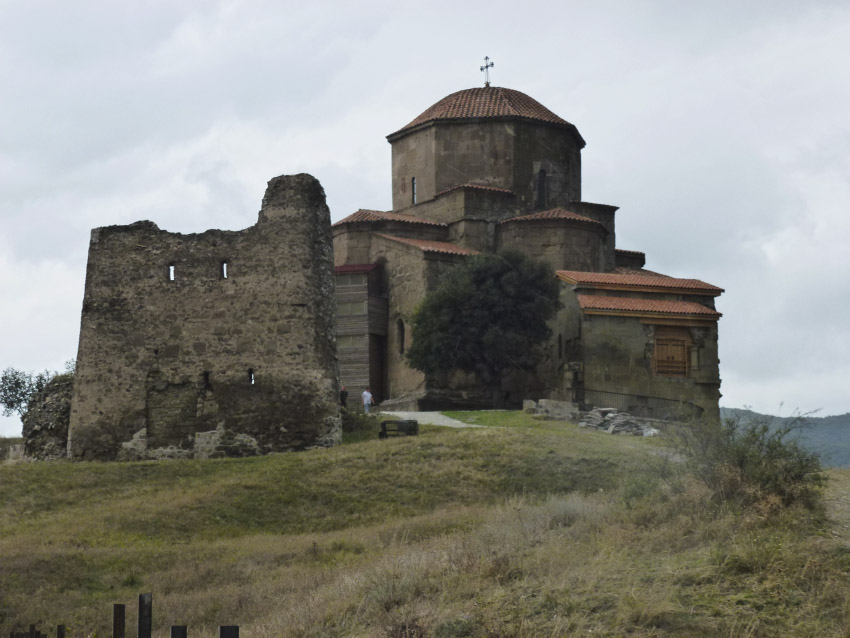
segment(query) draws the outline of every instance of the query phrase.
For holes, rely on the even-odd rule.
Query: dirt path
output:
[[[426,424],[457,428],[475,428],[484,426],[470,424],[448,417],[438,412],[401,412],[397,411],[387,412],[382,411],[381,414],[388,415],[398,419],[411,420],[416,420],[421,424]]]

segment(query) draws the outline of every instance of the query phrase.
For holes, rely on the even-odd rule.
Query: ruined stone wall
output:
[[[281,176],[269,182],[257,224],[242,231],[212,231],[186,235],[163,231],[151,222],[93,229],[90,244],[69,438],[69,456],[79,459],[145,458],[262,453],[333,444],[339,440],[338,379],[334,330],[333,258],[329,215],[321,185],[309,175]]]
[[[519,250],[532,257],[547,262],[555,270],[559,269],[600,272],[604,270],[606,264],[605,235],[603,230],[569,221],[557,220],[536,220],[501,223],[497,228],[497,245],[500,250],[510,248]]]
[[[24,445],[24,453],[27,458],[45,460],[65,457],[67,452],[67,440],[74,381],[74,376],[70,374],[62,374],[51,379],[44,388],[35,394],[29,401],[26,412],[22,418]]]

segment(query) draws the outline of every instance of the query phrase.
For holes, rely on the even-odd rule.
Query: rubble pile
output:
[[[610,434],[630,434],[638,436],[655,436],[661,432],[652,425],[658,423],[656,420],[636,417],[626,412],[620,412],[613,408],[594,408],[588,412],[582,412],[578,427],[589,427],[606,431]]]

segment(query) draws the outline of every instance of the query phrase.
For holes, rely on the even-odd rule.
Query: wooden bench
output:
[[[418,421],[414,420],[389,420],[381,422],[381,430],[379,434],[379,439],[385,439],[391,436],[409,436],[418,435],[419,431]]]

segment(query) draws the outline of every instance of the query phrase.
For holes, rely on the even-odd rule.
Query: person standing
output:
[[[348,391],[347,392],[346,386],[342,386],[340,393],[340,404],[342,408],[347,408]]]
[[[372,403],[373,397],[370,391],[370,387],[367,387],[362,394],[362,399],[365,413],[368,414]]]

